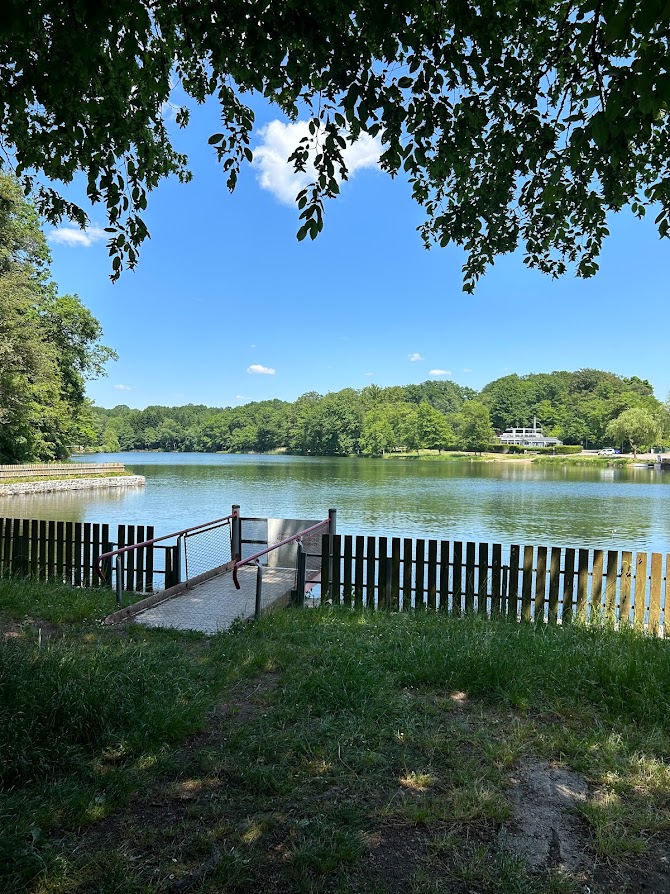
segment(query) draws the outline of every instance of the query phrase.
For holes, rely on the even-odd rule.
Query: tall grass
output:
[[[204,701],[199,687],[186,663],[183,651],[177,645],[154,644],[152,648],[132,643],[101,644],[51,639],[40,645],[32,638],[10,639],[0,650],[0,785],[14,786],[68,772],[95,750],[122,745],[130,754],[152,742],[178,739],[191,729],[202,715]]]

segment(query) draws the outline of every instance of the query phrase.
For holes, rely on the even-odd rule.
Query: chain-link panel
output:
[[[184,580],[190,580],[199,575],[219,567],[231,561],[232,557],[231,546],[231,523],[227,520],[222,523],[187,534],[183,536],[183,548]]]

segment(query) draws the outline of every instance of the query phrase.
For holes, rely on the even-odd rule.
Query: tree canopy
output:
[[[60,295],[49,273],[49,252],[34,208],[25,201],[18,185],[10,176],[0,173],[0,462],[21,462],[59,458],[67,455],[69,445],[90,441],[94,432],[91,408],[85,394],[85,380],[102,374],[104,364],[115,353],[100,344],[101,329],[98,322],[75,295]]]
[[[382,138],[381,167],[392,176],[404,172],[426,216],[420,232],[426,245],[454,242],[465,247],[464,286],[468,292],[495,257],[523,245],[526,263],[556,277],[573,264],[579,276],[592,276],[607,228],[607,214],[629,205],[640,217],[653,205],[660,236],[668,236],[670,209],[668,105],[670,101],[670,5],[668,0],[525,0],[520,4],[496,0],[384,3],[374,0],[301,2],[125,0],[91,3],[86,0],[5,0],[0,29],[0,144],[27,188],[34,188],[39,210],[54,223],[64,214],[85,225],[85,210],[65,200],[48,180],[70,183],[79,170],[86,174],[89,200],[104,203],[109,223],[113,276],[134,263],[147,230],[143,218],[148,193],[166,176],[189,180],[188,159],[174,148],[163,111],[178,83],[188,99],[175,113],[178,126],[189,124],[188,100],[200,103],[213,96],[220,104],[221,128],[209,138],[232,191],[242,165],[253,160],[250,144],[255,117],[246,95],[261,94],[289,118],[308,116],[311,136],[291,156],[297,169],[305,169],[308,153],[313,151],[316,180],[296,198],[300,212],[299,238],[315,237],[323,226],[324,201],[335,196],[347,171],[344,147],[364,133]]]
[[[422,449],[481,451],[495,445],[494,430],[516,425],[531,425],[534,414],[546,433],[556,435],[570,445],[610,446],[609,423],[626,411],[641,410],[661,424],[667,438],[670,434],[670,411],[654,397],[649,383],[636,377],[624,378],[597,369],[508,377],[489,383],[480,394],[451,382],[433,381],[404,386],[379,387],[373,384],[359,391],[349,388],[323,396],[314,392],[305,393],[292,403],[278,400],[255,402],[236,407],[210,408],[199,405],[180,407],[151,406],[139,411],[123,405],[110,409],[95,408],[97,435],[91,444],[108,451],[146,449],[247,452],[285,449],[295,454],[322,455],[346,455],[356,453],[371,456]]]

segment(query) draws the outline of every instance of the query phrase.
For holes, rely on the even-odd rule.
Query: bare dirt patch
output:
[[[557,869],[575,873],[586,870],[591,862],[588,852],[588,831],[576,808],[588,797],[588,784],[580,774],[540,760],[532,760],[519,767],[510,781],[509,795],[513,808],[513,819],[502,827],[499,838],[502,845],[522,858],[534,869]]]

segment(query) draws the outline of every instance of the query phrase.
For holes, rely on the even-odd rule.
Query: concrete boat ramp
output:
[[[195,631],[211,635],[227,630],[237,620],[249,620],[255,616],[256,610],[257,568],[252,566],[238,568],[239,590],[235,588],[231,569],[226,569],[211,576],[203,575],[207,579],[193,581],[154,595],[116,612],[107,619],[107,623],[113,624],[123,621],[130,621],[150,627]],[[262,578],[262,611],[288,604],[295,582],[295,568],[264,568]]]

